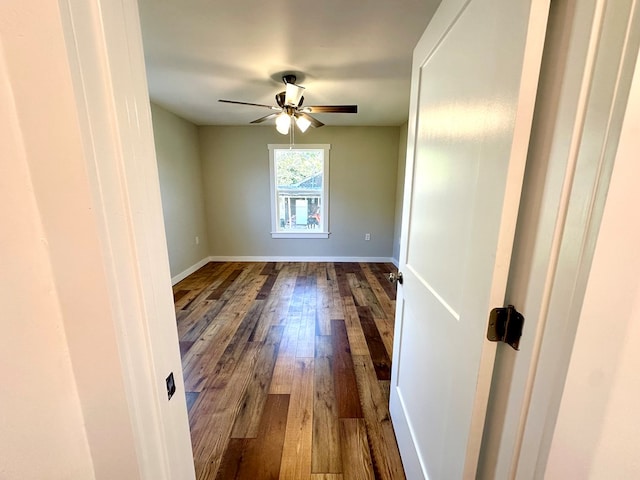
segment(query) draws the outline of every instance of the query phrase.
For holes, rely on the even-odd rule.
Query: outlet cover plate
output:
[[[166,383],[168,399],[169,400],[171,399],[176,390],[176,388],[173,373],[172,371],[166,379]]]

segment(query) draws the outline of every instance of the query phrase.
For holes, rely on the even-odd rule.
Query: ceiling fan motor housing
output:
[[[295,84],[297,78],[295,75],[291,74],[286,74],[288,75],[283,75],[282,79],[285,84]]]

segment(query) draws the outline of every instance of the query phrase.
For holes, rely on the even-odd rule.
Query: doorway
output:
[[[313,478],[318,477],[372,478],[399,480],[405,478],[388,410],[396,289],[388,280],[388,274],[397,270],[389,263],[322,262],[211,262],[174,286],[177,324],[184,370],[184,381],[188,404],[196,474],[197,479]]]

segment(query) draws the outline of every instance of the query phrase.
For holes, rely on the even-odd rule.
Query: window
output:
[[[269,144],[271,188],[272,238],[329,238],[328,217],[329,209],[328,204],[329,156],[330,144],[308,145],[293,148],[289,145],[281,145]]]

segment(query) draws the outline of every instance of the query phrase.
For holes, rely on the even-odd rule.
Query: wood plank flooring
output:
[[[395,302],[395,286],[387,282],[385,274],[397,271],[391,263],[217,263],[207,265],[174,286],[174,296],[197,479],[298,480],[401,480],[405,478],[388,410]]]

